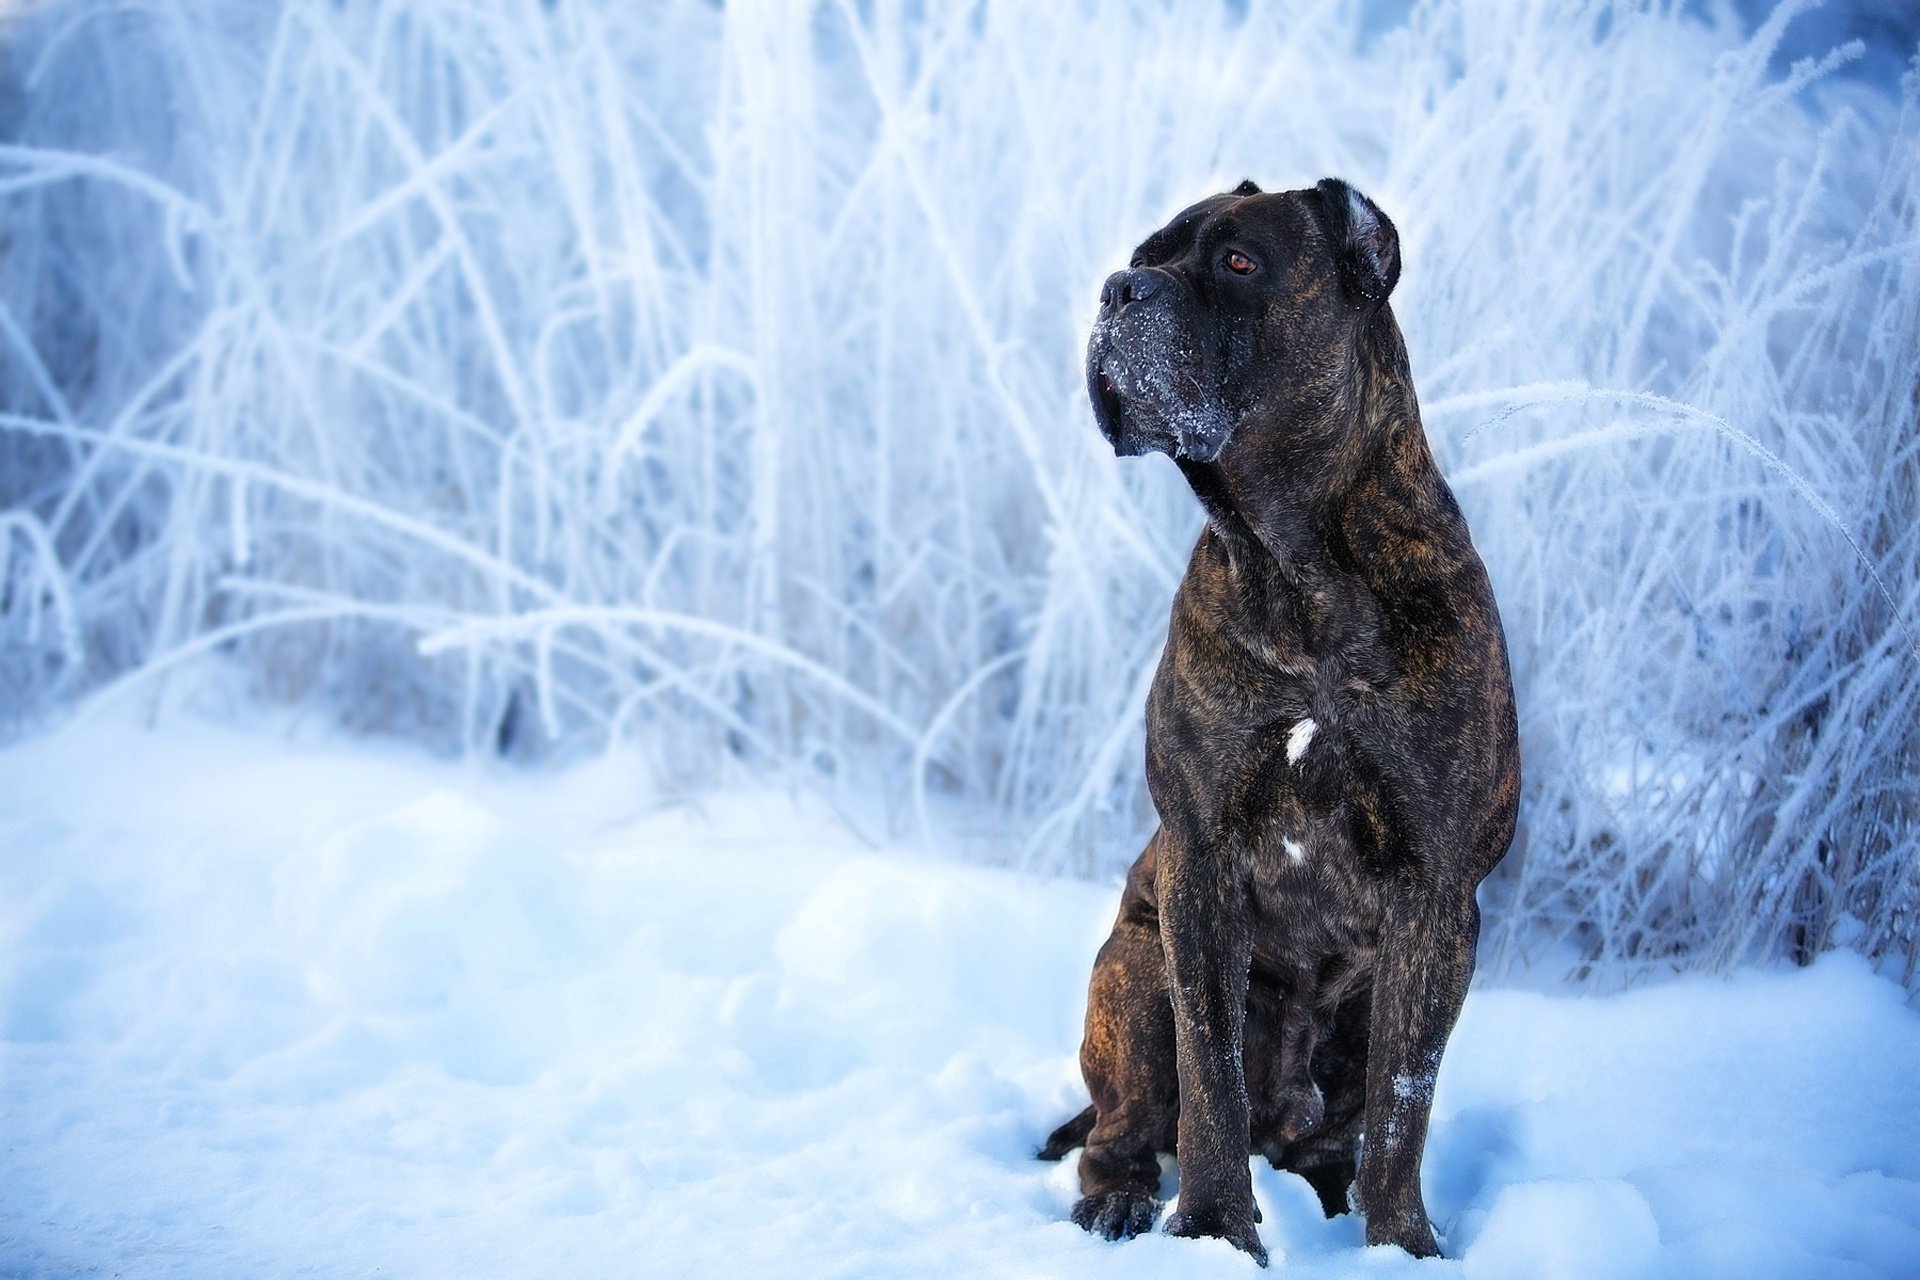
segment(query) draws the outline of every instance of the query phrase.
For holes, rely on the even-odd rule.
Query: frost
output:
[[[1199,356],[1190,333],[1178,322],[1172,309],[1148,299],[1117,314],[1096,319],[1089,343],[1089,353],[1103,352],[1099,369],[1112,379],[1131,413],[1144,417],[1170,434],[1176,453],[1205,461],[1214,458],[1230,437],[1233,425],[1223,406],[1198,381]]]
[[[1125,6],[1090,27],[1078,5],[379,2],[206,5],[50,0],[6,9],[0,109],[0,732],[15,734],[102,688],[143,700],[191,693],[188,667],[214,655],[247,695],[448,750],[525,759],[635,749],[634,792],[665,802],[743,775],[817,787],[882,829],[992,860],[1099,878],[1119,870],[1151,831],[1140,714],[1199,509],[1163,458],[1115,461],[1093,428],[1080,358],[1102,280],[1172,211],[1249,175],[1271,190],[1344,176],[1399,227],[1405,273],[1393,297],[1430,436],[1498,590],[1527,745],[1521,847],[1485,889],[1487,971],[1560,956],[1592,982],[1854,946],[1920,986],[1920,867],[1912,820],[1920,728],[1920,459],[1912,372],[1920,362],[1920,104],[1899,83],[1920,32],[1908,6],[1706,5],[1604,0],[1578,23],[1546,0],[1377,6],[1189,3]],[[1178,376],[1197,354],[1166,333],[1162,360],[1123,371],[1204,454],[1231,424]]]
[[[1392,1083],[1393,1090],[1396,1098],[1405,1101],[1426,1100],[1432,1097],[1436,1077],[1431,1073],[1423,1072],[1415,1075],[1400,1074],[1394,1077]]]

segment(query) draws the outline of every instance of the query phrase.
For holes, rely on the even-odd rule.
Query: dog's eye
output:
[[[1227,269],[1239,275],[1250,275],[1258,269],[1258,264],[1248,256],[1238,251],[1230,251],[1224,256],[1223,263]]]

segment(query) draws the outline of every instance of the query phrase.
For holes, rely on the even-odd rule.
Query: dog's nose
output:
[[[1160,273],[1146,269],[1128,269],[1112,273],[1103,285],[1100,301],[1103,312],[1115,312],[1134,302],[1149,298],[1163,286],[1164,278]]]

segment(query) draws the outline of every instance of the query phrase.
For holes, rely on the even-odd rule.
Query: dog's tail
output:
[[[1036,1154],[1037,1159],[1048,1161],[1059,1161],[1070,1151],[1084,1144],[1096,1122],[1096,1108],[1090,1104],[1083,1111],[1054,1130]]]

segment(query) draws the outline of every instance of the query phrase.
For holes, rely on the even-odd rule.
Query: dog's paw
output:
[[[1247,1212],[1235,1212],[1218,1209],[1179,1210],[1168,1217],[1164,1229],[1168,1234],[1181,1237],[1211,1237],[1224,1239],[1250,1256],[1263,1267],[1269,1265],[1269,1255],[1259,1238],[1255,1224],[1259,1215],[1257,1206],[1251,1206]]]
[[[1353,1211],[1355,1169],[1351,1162],[1337,1162],[1297,1170],[1313,1190],[1321,1205],[1325,1217],[1331,1219]]]
[[[1417,1259],[1443,1256],[1424,1208],[1417,1207],[1396,1212],[1377,1214],[1368,1211],[1365,1236],[1368,1245],[1395,1244]]]
[[[1281,1097],[1279,1108],[1278,1127],[1286,1140],[1297,1141],[1318,1132],[1324,1122],[1325,1112],[1324,1098],[1318,1087],[1310,1083],[1302,1087],[1289,1088]]]
[[[1085,1196],[1076,1203],[1071,1212],[1072,1220],[1084,1229],[1113,1241],[1129,1239],[1150,1230],[1160,1208],[1160,1201],[1142,1193],[1118,1191]]]

